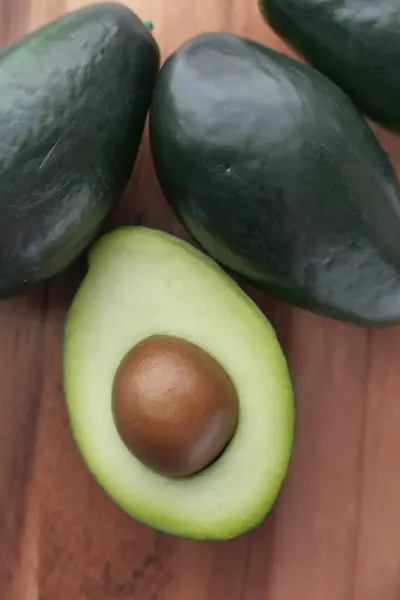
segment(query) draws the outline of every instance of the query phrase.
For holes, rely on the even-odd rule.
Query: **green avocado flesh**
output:
[[[294,397],[286,360],[271,324],[246,294],[213,261],[185,242],[163,232],[139,227],[121,227],[97,240],[90,251],[88,272],[71,306],[65,330],[63,370],[66,402],[74,439],[87,466],[105,492],[131,516],[156,529],[184,537],[199,539],[224,539],[234,537],[256,526],[271,509],[286,475],[292,447],[294,423]],[[127,450],[114,425],[111,406],[112,383],[118,366],[125,355],[136,343],[154,334],[173,335],[195,343],[213,356],[231,377],[239,397],[239,421],[232,440],[217,460],[200,472],[187,478],[176,479],[160,475],[146,467]]]
[[[252,41],[227,34],[210,33],[200,35],[188,41],[167,59],[158,76],[150,110],[150,140],[156,173],[167,200],[188,231],[217,262],[242,276],[255,285],[294,305],[322,314],[358,324],[382,326],[400,321],[400,197],[398,180],[389,159],[360,113],[342,90],[315,69]]]
[[[390,129],[400,132],[400,80],[398,75],[400,67],[400,9],[399,0],[380,0],[375,2],[367,0],[259,0],[261,11],[267,22],[278,34],[310,63],[339,85],[369,117]]]
[[[159,50],[148,28],[126,7],[113,3],[104,3],[72,12],[21,39],[0,54],[0,298],[21,292],[65,269],[98,234],[103,224],[122,195],[131,175],[142,134],[159,65]]]

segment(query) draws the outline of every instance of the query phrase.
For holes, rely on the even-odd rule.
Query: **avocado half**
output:
[[[286,360],[273,328],[261,311],[236,283],[210,258],[186,242],[164,232],[140,227],[122,227],[104,235],[94,243],[89,253],[88,271],[71,305],[65,329],[63,360],[63,374],[66,404],[73,436],[86,465],[104,491],[129,515],[153,528],[179,536],[197,539],[226,539],[242,534],[259,524],[271,509],[286,475],[292,448],[294,425],[294,394]],[[194,343],[214,357],[229,375],[235,386],[239,402],[238,426],[228,445],[215,461],[197,474],[181,478],[163,476],[145,466],[128,449],[118,434],[112,414],[112,386],[117,369],[126,353],[139,342],[155,334],[172,335]]]

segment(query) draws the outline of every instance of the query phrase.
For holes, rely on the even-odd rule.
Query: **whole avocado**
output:
[[[19,40],[0,54],[0,272],[0,297],[6,297],[23,291],[63,270],[75,260],[100,231],[102,225],[121,196],[130,177],[140,143],[159,65],[159,49],[150,31],[131,10],[119,4],[108,3],[91,6],[69,13]]]
[[[204,249],[221,264],[261,288],[288,302],[321,314],[364,325],[385,325],[400,321],[400,209],[398,180],[388,158],[364,119],[344,92],[317,70],[255,42],[228,34],[206,33],[187,41],[164,63],[157,80],[150,110],[150,140],[156,173],[167,200],[188,230]]]
[[[350,96],[358,107],[372,119],[384,126],[395,131],[400,131],[400,81],[398,75],[400,67],[400,9],[398,0],[382,0],[375,2],[368,0],[259,0],[260,9],[265,19],[274,30],[312,65],[328,76]]]

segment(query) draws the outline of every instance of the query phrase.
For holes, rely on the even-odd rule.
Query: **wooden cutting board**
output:
[[[295,310],[254,291],[253,295],[274,323],[287,354],[297,394],[297,426],[294,453],[286,483],[271,515],[253,532],[235,540],[221,543],[190,542],[159,534],[131,520],[104,495],[85,468],[70,436],[61,386],[60,343],[66,312],[84,270],[81,262],[40,290],[0,304],[0,600],[399,600],[400,587],[400,328],[372,332]],[[151,19],[164,57],[189,36],[205,30],[221,30],[245,35],[275,47],[285,49],[260,18],[255,0],[132,0],[127,2],[141,17]],[[131,184],[114,218],[114,223],[142,223],[184,235],[165,203],[155,181],[146,136]],[[2,46],[61,14],[86,3],[81,0],[0,0],[0,42]],[[379,132],[382,143],[400,168],[400,144],[395,137]]]

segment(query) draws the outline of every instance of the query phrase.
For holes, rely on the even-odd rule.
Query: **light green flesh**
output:
[[[89,256],[89,270],[73,302],[67,321],[64,343],[64,386],[71,427],[77,445],[87,466],[106,493],[131,516],[156,529],[185,537],[200,539],[227,539],[238,535],[256,526],[271,509],[286,474],[292,446],[294,419],[293,391],[286,361],[272,326],[263,314],[231,278],[210,259],[188,244],[163,232],[139,227],[123,227],[105,235],[93,246]],[[116,431],[111,410],[111,390],[115,372],[124,355],[139,341],[155,333],[171,334],[196,343],[217,359],[233,380],[239,396],[239,422],[233,439],[219,459],[197,475],[182,479],[167,478],[143,466],[127,449]]]

